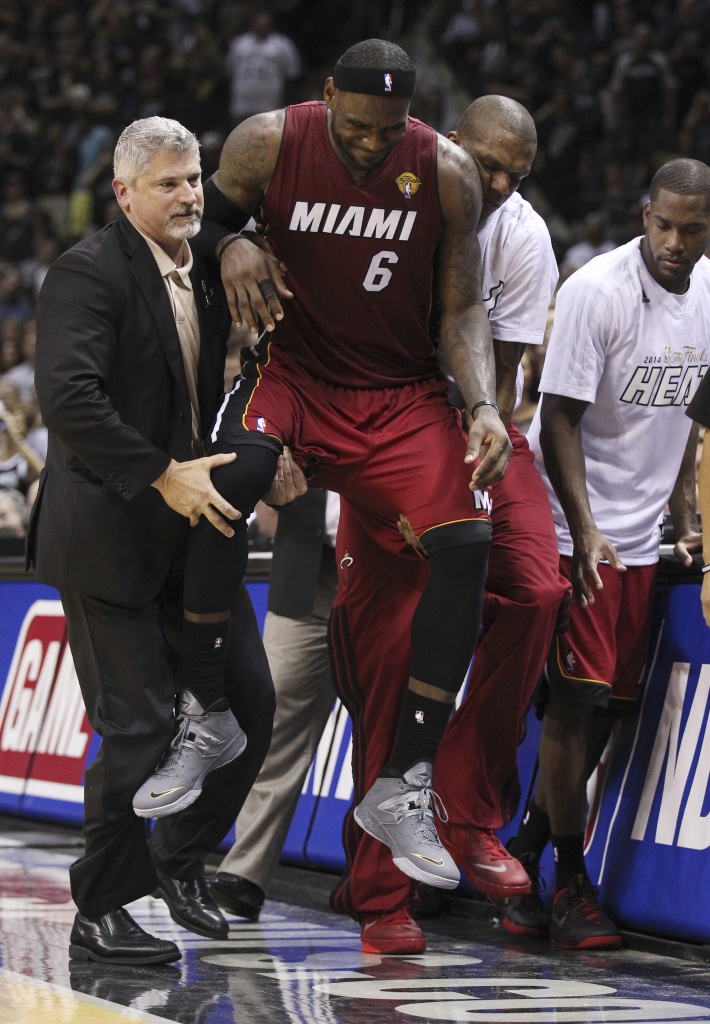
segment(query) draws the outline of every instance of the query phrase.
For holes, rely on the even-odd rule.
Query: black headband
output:
[[[355,67],[346,65],[338,61],[334,69],[333,80],[336,88],[345,92],[387,96],[410,97],[414,94],[416,81],[416,70],[413,68],[409,70],[395,69],[391,70]]]

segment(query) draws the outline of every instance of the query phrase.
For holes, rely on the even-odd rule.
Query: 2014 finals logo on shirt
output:
[[[415,174],[411,172],[402,172],[395,180],[398,187],[405,199],[410,199],[415,195],[422,183],[420,178]]]
[[[679,350],[671,350],[670,346],[665,347],[663,356],[655,354],[644,356],[644,363],[634,369],[629,380],[620,397],[622,402],[643,406],[687,406],[692,399],[699,384],[708,368],[708,351],[706,345],[698,350],[692,345],[688,345]]]

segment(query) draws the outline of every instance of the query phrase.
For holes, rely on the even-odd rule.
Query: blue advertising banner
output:
[[[701,616],[698,585],[659,586],[655,611],[655,642],[651,651],[650,673],[640,714],[622,722],[608,767],[597,820],[591,820],[587,861],[591,876],[599,882],[603,899],[618,921],[628,928],[695,941],[710,941],[707,901],[710,890],[710,794],[707,788],[710,774],[710,729],[708,721],[710,690],[710,633]]]
[[[615,918],[627,928],[696,941],[710,941],[710,925],[705,908],[710,890],[710,792],[710,634],[701,617],[698,585],[660,583],[655,608],[655,638],[650,657],[650,674],[640,714],[624,719],[589,788],[590,810],[587,857],[590,876],[600,884],[603,901]],[[72,824],[81,823],[84,768],[96,754],[98,742],[87,722],[68,644],[61,605],[54,590],[32,582],[0,582],[0,811]],[[343,707],[336,701],[306,781],[283,851],[284,861],[339,870],[345,865],[340,836],[343,817],[352,800],[351,723]],[[531,713],[519,760],[522,791],[525,796],[534,770],[540,726]],[[267,582],[249,582],[248,586],[261,627],[266,613]],[[517,820],[500,832],[503,842],[515,832]],[[542,864],[548,880],[553,871],[549,854]],[[233,841],[234,830],[221,845],[225,848]]]

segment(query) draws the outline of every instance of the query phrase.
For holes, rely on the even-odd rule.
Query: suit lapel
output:
[[[215,403],[221,390],[223,379],[223,366],[226,347],[225,332],[221,323],[223,307],[217,290],[222,287],[210,277],[201,258],[195,254],[192,271],[190,275],[197,308],[201,342],[198,375],[198,397],[200,405],[203,433],[207,428],[215,411]]]
[[[189,403],[183,359],[173,312],[164,282],[152,253],[142,237],[124,215],[119,220],[118,225],[122,248],[128,259],[129,270],[143,296],[157,336],[164,351],[167,362],[180,390]]]

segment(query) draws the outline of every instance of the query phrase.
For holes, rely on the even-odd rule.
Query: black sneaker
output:
[[[550,922],[550,940],[566,949],[610,949],[619,948],[623,942],[617,929],[601,908],[598,898],[598,891],[585,874],[579,874],[555,895]]]
[[[548,935],[550,923],[550,914],[542,902],[540,894],[545,888],[545,882],[540,876],[539,857],[531,854],[523,854],[517,859],[525,869],[531,881],[531,891],[528,895],[511,897],[501,901],[496,901],[502,910],[501,920],[504,929],[512,935],[543,938]]]

